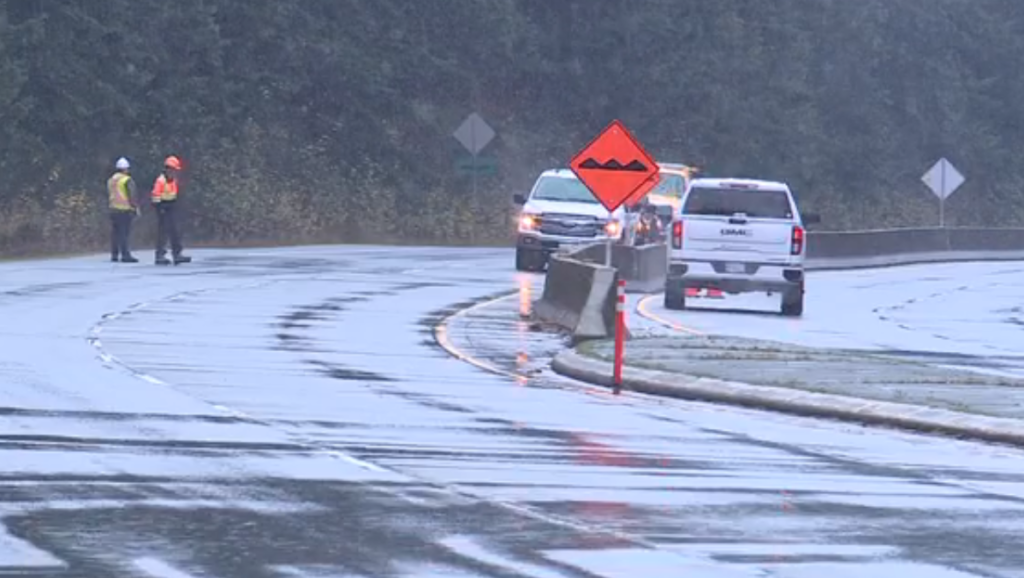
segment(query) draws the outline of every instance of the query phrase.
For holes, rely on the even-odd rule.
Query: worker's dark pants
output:
[[[129,245],[129,241],[133,219],[135,215],[135,211],[111,210],[110,214],[111,224],[111,258],[115,260],[119,258],[127,258],[131,256]]]
[[[176,218],[176,201],[162,201],[154,205],[156,209],[158,220],[156,250],[157,259],[163,257],[166,253],[166,249],[168,238],[171,246],[172,255],[177,256],[181,254],[182,250],[182,246]]]

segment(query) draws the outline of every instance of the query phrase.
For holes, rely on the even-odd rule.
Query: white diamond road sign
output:
[[[474,112],[470,114],[453,134],[453,135],[471,154],[475,156],[489,144],[496,135],[495,131],[486,123],[480,115]]]
[[[930,169],[922,176],[922,180],[940,200],[945,200],[962,185],[965,179],[947,159],[942,158]]]

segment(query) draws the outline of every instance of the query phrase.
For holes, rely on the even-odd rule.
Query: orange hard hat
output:
[[[169,156],[165,159],[165,167],[167,167],[176,170],[181,170],[182,164],[179,158],[173,155]]]

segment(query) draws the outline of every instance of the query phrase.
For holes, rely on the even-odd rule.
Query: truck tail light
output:
[[[672,245],[673,249],[681,249],[683,240],[683,221],[675,221],[672,225]]]
[[[794,226],[792,230],[791,243],[791,255],[798,255],[802,254],[804,247],[805,232],[803,228],[799,226]]]

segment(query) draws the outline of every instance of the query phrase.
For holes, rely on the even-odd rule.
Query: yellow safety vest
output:
[[[121,172],[117,172],[109,178],[107,183],[109,204],[110,209],[126,211],[133,210],[129,199],[128,183],[131,178],[129,175]]]

